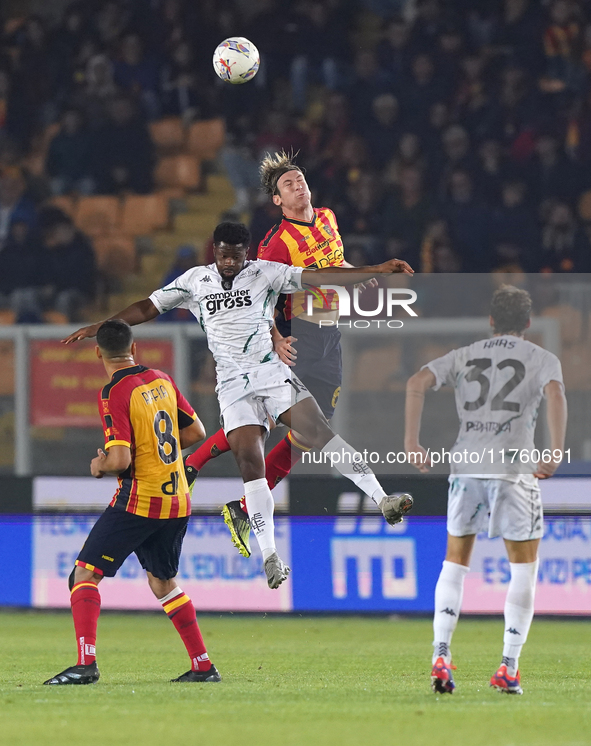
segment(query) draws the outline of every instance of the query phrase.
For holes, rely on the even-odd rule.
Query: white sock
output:
[[[465,575],[469,572],[469,567],[445,560],[435,589],[435,608],[433,625],[434,633],[434,642],[433,663],[439,657],[443,657],[448,664],[451,660],[451,654],[449,648],[459,617],[462,601]]]
[[[177,596],[183,593],[183,591],[177,586],[170,592],[162,598],[157,600],[162,604],[165,603],[171,600]]]
[[[252,529],[255,535],[263,556],[263,561],[276,551],[274,535],[274,523],[273,519],[274,501],[266,479],[264,478],[244,483],[244,492],[247,509]]]
[[[510,563],[511,576],[504,609],[505,630],[504,635],[503,662],[506,666],[510,676],[515,676],[518,669],[518,662],[522,647],[526,641],[534,613],[534,602],[539,560],[531,563]]]
[[[343,440],[341,436],[336,435],[322,448],[322,452],[332,454],[331,463],[342,475],[348,478],[378,505],[386,495],[375,475],[363,459],[361,454]]]

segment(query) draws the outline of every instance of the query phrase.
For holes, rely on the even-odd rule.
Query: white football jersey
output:
[[[214,264],[192,268],[167,286],[152,293],[150,299],[161,313],[178,307],[187,309],[194,315],[207,335],[208,346],[215,360],[218,383],[222,383],[268,362],[280,360],[274,351],[270,331],[273,326],[275,305],[280,294],[290,294],[302,289],[301,278],[303,268],[290,266],[276,262],[257,260],[246,263],[242,271],[234,278],[230,289],[225,289],[229,283],[222,278]]]
[[[451,474],[503,478],[515,481],[522,475],[533,474],[531,453],[535,449],[534,434],[538,411],[546,384],[552,381],[563,382],[560,361],[555,355],[532,343],[514,335],[502,335],[483,340],[450,352],[424,366],[432,371],[436,378],[435,391],[445,384],[454,387],[457,412],[460,422],[459,434],[451,452]]]

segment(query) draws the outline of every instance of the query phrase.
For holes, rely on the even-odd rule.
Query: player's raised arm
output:
[[[106,320],[119,319],[125,321],[131,326],[140,324],[153,319],[159,315],[159,311],[150,299],[148,298],[136,302],[121,311],[114,314]],[[68,344],[87,338],[95,337],[98,330],[105,320],[93,324],[79,329],[60,341],[63,343]]]
[[[428,472],[427,451],[419,444],[420,429],[425,393],[428,389],[433,387],[437,381],[434,374],[429,368],[423,368],[408,379],[406,390],[405,415],[405,429],[404,446],[408,457],[409,463],[413,463],[418,470],[423,473]]]
[[[303,285],[315,286],[331,282],[331,275],[334,282],[334,274],[339,274],[339,284],[346,285],[352,285],[365,282],[376,275],[386,275],[396,273],[403,273],[411,276],[414,275],[414,271],[407,262],[397,259],[392,259],[378,265],[371,265],[359,267],[329,267],[318,270],[305,269],[302,273],[301,281]]]
[[[560,464],[564,450],[567,420],[567,404],[563,384],[555,379],[546,384],[544,391],[546,399],[546,415],[548,428],[550,435],[550,447],[552,458],[548,463],[540,462],[537,466],[537,470],[533,475],[540,479],[546,479],[553,475]]]

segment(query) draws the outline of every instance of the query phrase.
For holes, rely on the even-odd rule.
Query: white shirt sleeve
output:
[[[155,291],[150,295],[150,299],[161,314],[166,312],[175,308],[188,308],[187,304],[193,295],[193,291],[189,289],[188,276],[195,270],[189,270],[165,287]]]
[[[291,294],[303,289],[301,277],[304,268],[293,266],[271,261],[259,260],[261,268],[270,282],[272,289],[279,294]]]
[[[452,350],[449,353],[426,364],[421,369],[428,368],[435,376],[436,382],[432,390],[438,391],[444,383],[454,387],[457,376],[456,366],[457,356],[457,350]]]
[[[547,353],[543,362],[540,374],[540,380],[542,392],[545,397],[544,390],[545,386],[551,381],[556,381],[561,384],[564,390],[564,387],[561,363],[557,356],[551,353]]]

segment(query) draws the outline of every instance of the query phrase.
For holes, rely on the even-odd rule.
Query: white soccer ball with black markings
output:
[[[214,53],[213,64],[216,73],[223,81],[233,84],[242,84],[247,82],[255,76],[259,68],[259,52],[255,45],[245,37],[231,37],[219,44]]]

